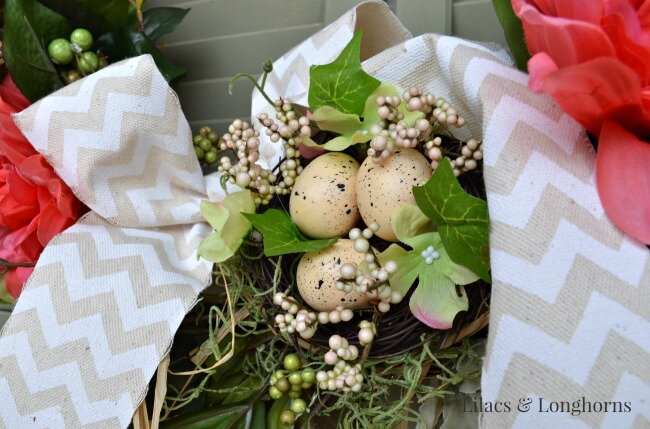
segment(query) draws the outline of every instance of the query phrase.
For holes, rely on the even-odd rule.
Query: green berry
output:
[[[92,46],[93,42],[93,38],[91,33],[87,30],[82,28],[77,28],[79,29],[74,30],[70,36],[70,41],[77,46],[83,51],[89,50]]]
[[[67,65],[73,60],[74,56],[70,43],[67,40],[60,38],[52,40],[48,46],[48,54],[52,61],[60,65]]]
[[[297,414],[301,414],[305,412],[307,407],[306,401],[303,399],[293,399],[291,403],[291,407],[290,407],[293,412]]]
[[[80,71],[85,75],[90,74],[94,72],[98,69],[99,65],[99,60],[96,54],[92,52],[82,52],[77,59],[77,65]]]
[[[200,129],[200,133],[203,137],[207,137],[213,130],[212,131],[211,127],[205,126]]]
[[[218,134],[214,132],[210,132],[207,137],[211,142],[212,143],[218,143],[219,139],[219,135]]]
[[[217,152],[212,150],[211,150],[205,153],[205,162],[208,164],[213,164],[216,162],[217,158]]]
[[[194,147],[196,155],[199,160],[202,160],[204,157],[204,151],[199,147],[194,146],[196,147]]]
[[[301,385],[302,389],[309,389],[312,385],[312,383],[303,382]]]
[[[292,385],[296,386],[297,384],[298,386],[302,384],[302,379],[301,374],[296,372],[289,375],[289,381]]]
[[[292,410],[286,410],[281,413],[280,417],[280,421],[283,425],[290,426],[294,424],[295,423],[296,415]]]
[[[288,394],[291,399],[296,399],[301,397],[302,396],[302,392],[300,391],[290,391]]]
[[[285,356],[284,361],[283,361],[285,369],[292,372],[296,371],[300,369],[301,363],[299,356],[295,354],[287,354],[289,355]]]
[[[212,144],[208,139],[204,138],[203,137],[199,143],[199,147],[205,151],[207,152],[208,151],[212,148]]]
[[[269,389],[269,395],[272,399],[276,400],[281,398],[283,395],[283,393],[274,386],[271,386]]]
[[[314,383],[316,378],[315,372],[311,369],[306,369],[301,373],[302,379],[305,383],[309,383],[310,385]]]
[[[296,392],[301,392],[302,390],[302,386],[300,385],[291,385],[291,391]]]
[[[195,136],[194,136],[193,140],[193,144],[196,146],[200,145],[198,144],[204,139],[199,135]]]
[[[275,384],[275,386],[279,391],[284,392],[288,391],[291,387],[289,383],[285,377],[278,379]]]
[[[78,80],[82,77],[78,71],[76,70],[70,70],[65,73],[65,79],[68,83],[72,83]]]
[[[108,66],[108,61],[106,57],[102,55],[99,55],[99,67],[100,69],[104,68]]]

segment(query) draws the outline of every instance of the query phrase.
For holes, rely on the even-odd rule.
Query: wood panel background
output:
[[[231,77],[238,72],[259,73],[263,60],[276,58],[341,15],[362,0],[149,0],[148,7],[165,6],[187,7],[191,9],[183,22],[162,44],[169,58],[188,69],[188,74],[175,85],[186,115],[195,130],[202,125],[210,125],[220,132],[235,118],[249,116],[251,84],[241,81],[236,87],[233,95],[228,95],[227,87]],[[414,35],[430,32],[457,35],[467,39],[498,42],[505,45],[505,39],[489,0],[386,0],[394,12]]]

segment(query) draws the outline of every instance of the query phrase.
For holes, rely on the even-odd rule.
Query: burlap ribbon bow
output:
[[[66,427],[125,428],[146,391],[149,382],[186,312],[193,306],[200,291],[211,282],[211,264],[195,256],[200,239],[211,230],[199,214],[200,200],[207,198],[206,185],[191,142],[191,132],[177,98],[148,55],[112,65],[37,102],[14,119],[34,147],[43,154],[64,181],[92,211],[50,243],[44,251],[0,337],[0,425],[8,428],[39,427],[59,428]]]

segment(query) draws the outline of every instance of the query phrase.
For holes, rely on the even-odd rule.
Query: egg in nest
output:
[[[416,204],[412,189],[431,178],[432,170],[425,156],[415,149],[408,148],[395,151],[391,156],[381,163],[375,163],[371,157],[366,158],[362,164],[357,175],[356,196],[359,212],[366,225],[377,222],[381,228],[375,234],[385,240],[394,242],[398,241],[391,226],[391,217],[399,208],[407,204]]]
[[[355,159],[343,153],[330,152],[313,159],[296,179],[290,196],[289,209],[292,220],[298,229],[307,236],[313,238],[328,238],[342,236],[355,226],[359,219],[359,213],[356,200],[356,182],[359,165]]]
[[[309,252],[304,254],[297,267],[296,280],[298,291],[306,303],[316,311],[332,311],[338,306],[351,309],[366,307],[370,301],[366,293],[352,292],[346,292],[336,289],[336,279],[340,277],[340,268],[342,264],[349,263],[360,265],[364,260],[365,255],[354,251],[354,241],[349,239],[341,239],[331,247],[315,252]]]

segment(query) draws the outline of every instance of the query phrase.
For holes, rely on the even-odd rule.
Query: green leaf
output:
[[[285,254],[317,251],[329,247],[338,241],[338,238],[313,240],[304,236],[295,226],[286,212],[278,209],[270,209],[262,214],[246,214],[244,215],[264,237],[264,254],[267,256],[276,256]]]
[[[514,12],[512,7],[511,0],[492,0],[493,7],[503,28],[505,36],[511,52],[519,69],[523,71],[527,71],[527,63],[531,56],[526,46],[523,28],[521,22]]]
[[[429,326],[439,329],[447,329],[451,328],[455,317],[460,311],[466,311],[468,308],[468,299],[463,286],[459,287],[460,296],[458,296],[454,282],[444,276],[440,276],[434,271],[429,269],[423,271],[417,288],[411,297],[409,304],[412,314],[421,321]]]
[[[308,99],[310,109],[315,110],[322,106],[331,106],[344,113],[349,113],[361,115],[369,95],[380,85],[380,81],[369,75],[362,69],[360,60],[361,34],[359,30],[334,61],[325,65],[311,65],[310,70],[310,85]]]
[[[413,194],[419,207],[436,225],[441,236],[444,247],[453,261],[470,269],[484,280],[490,282],[489,267],[489,222],[487,204],[484,200],[471,196],[464,191],[455,177],[449,160],[445,157],[425,185],[413,188]]]
[[[33,102],[53,92],[63,86],[58,73],[49,59],[46,52],[46,46],[52,40],[59,37],[67,37],[70,33],[70,28],[66,19],[34,0],[6,0],[4,14],[4,57],[13,79],[20,90],[29,100]]]
[[[143,20],[144,32],[146,36],[155,42],[161,37],[173,31],[191,9],[186,9],[174,7],[159,7],[146,10],[143,13]]]
[[[112,29],[124,26],[128,24],[131,6],[130,2],[126,0],[72,0],[76,3],[85,11],[100,17],[108,27]]]
[[[391,287],[405,295],[417,279],[418,285],[410,299],[409,305],[414,316],[426,324],[436,329],[448,329],[452,326],[453,320],[458,312],[467,310],[468,300],[463,288],[461,287],[461,297],[456,294],[456,284],[463,285],[476,281],[478,277],[465,268],[453,262],[449,257],[442,245],[442,241],[438,232],[431,232],[408,238],[412,250],[406,250],[396,243],[377,256],[382,265],[391,259],[397,263],[397,271],[389,277]],[[438,258],[428,264],[421,253],[430,247],[438,252]],[[406,218],[407,214],[401,209],[402,216]]]
[[[0,304],[11,304],[9,305],[15,304],[15,300],[14,299],[8,292],[6,288],[5,279],[5,274],[1,274],[0,277]]]
[[[220,406],[199,411],[188,415],[184,415],[161,422],[160,427],[162,429],[168,428],[171,429],[203,429],[226,428],[247,411],[249,407],[246,405],[231,405],[229,406]]]
[[[206,200],[201,202],[201,211],[204,217],[216,231],[203,239],[198,247],[198,256],[213,262],[223,262],[234,255],[251,229],[251,222],[242,215],[255,212],[254,196],[250,190],[245,190],[228,194],[220,205]]]
[[[399,241],[412,246],[412,238],[425,233],[434,231],[434,226],[431,221],[420,209],[417,205],[408,204],[399,208],[393,215],[391,219],[391,225],[394,232]]]
[[[162,53],[152,40],[145,35],[132,28],[124,27],[103,35],[97,40],[97,44],[101,51],[106,54],[111,62],[116,62],[126,58],[134,57],[150,53],[158,68],[167,81],[170,82],[186,73],[185,69],[175,65],[165,58]]]
[[[322,145],[315,145],[329,151],[341,151],[346,149],[352,145],[368,142],[372,137],[371,130],[372,126],[380,121],[377,111],[376,99],[380,96],[396,96],[400,94],[395,86],[388,84],[380,84],[367,99],[365,105],[362,118],[358,114],[344,113],[331,106],[320,106],[313,114],[311,119],[317,123],[319,129],[334,132],[340,135]],[[401,105],[399,109],[405,116],[404,119],[410,127],[415,123],[415,121],[423,116],[423,112],[411,112],[407,111],[405,106]]]

